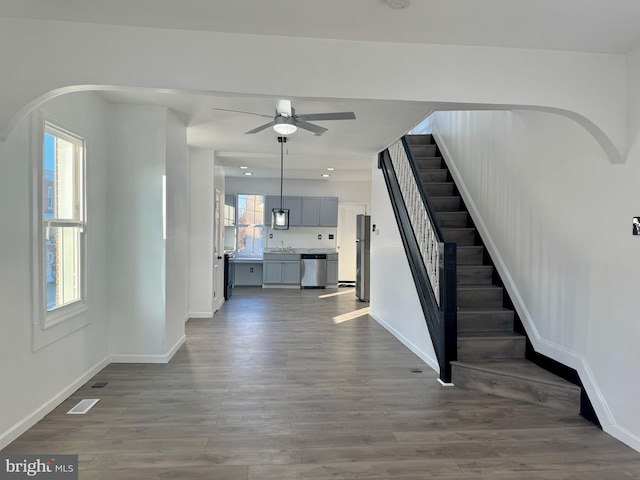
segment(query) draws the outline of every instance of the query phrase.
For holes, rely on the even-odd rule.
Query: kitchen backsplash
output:
[[[284,247],[300,248],[329,249],[335,250],[337,246],[337,227],[292,227],[288,230],[273,230],[267,226],[264,248],[269,249]],[[317,239],[320,234],[322,239]],[[268,238],[272,235],[273,238]]]

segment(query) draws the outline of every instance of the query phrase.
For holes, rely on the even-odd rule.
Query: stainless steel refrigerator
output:
[[[370,248],[371,216],[361,214],[356,216],[356,284],[356,297],[361,301],[366,302],[370,301]]]

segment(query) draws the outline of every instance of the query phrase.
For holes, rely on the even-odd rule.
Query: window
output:
[[[44,250],[40,257],[44,264],[41,272],[44,284],[44,306],[46,313],[44,323],[44,328],[67,306],[79,303],[83,300],[83,253],[85,223],[84,214],[84,144],[83,140],[48,123],[44,124],[41,167],[42,171],[42,238],[41,246]]]
[[[236,256],[246,258],[261,258],[263,254],[264,214],[264,195],[237,194],[237,219],[236,223],[237,229],[237,251]]]

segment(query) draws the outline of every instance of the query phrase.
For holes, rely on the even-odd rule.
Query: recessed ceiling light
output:
[[[411,0],[387,0],[387,3],[390,8],[395,9],[404,9],[410,6],[411,2]]]
[[[244,172],[245,177],[246,176],[250,176],[254,174],[251,172]]]
[[[321,176],[326,178],[332,176],[329,174],[322,174]]]
[[[333,171],[336,170],[332,167],[328,167],[327,170],[329,171]]]
[[[248,166],[240,166],[240,169],[248,169]]]

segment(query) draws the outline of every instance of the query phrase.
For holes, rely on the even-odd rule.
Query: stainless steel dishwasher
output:
[[[327,283],[327,258],[326,254],[301,254],[301,288],[325,288]]]

